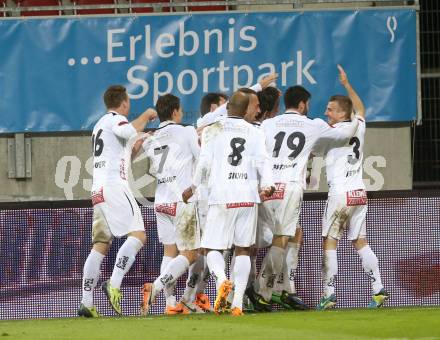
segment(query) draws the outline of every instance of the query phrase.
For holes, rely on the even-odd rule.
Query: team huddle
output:
[[[366,234],[367,197],[362,177],[362,166],[365,129],[365,107],[350,84],[344,70],[338,65],[340,81],[348,94],[330,96],[326,111],[327,121],[307,118],[311,95],[303,86],[290,86],[283,95],[273,84],[278,75],[270,74],[253,87],[239,89],[229,98],[224,94],[210,93],[203,97],[197,128],[181,125],[183,113],[179,98],[171,94],[160,96],[154,109],[148,109],[132,122],[127,121],[131,103],[123,86],[110,86],[104,94],[104,102],[108,111],[95,125],[92,136],[94,163],[92,194],[93,212],[92,239],[93,247],[85,263],[82,284],[83,295],[78,316],[99,317],[93,302],[93,293],[100,276],[100,266],[110,247],[113,237],[128,236],[119,250],[111,277],[101,285],[115,313],[121,314],[121,282],[135,260],[136,255],[147,241],[140,209],[127,182],[127,170],[132,160],[143,151],[148,159],[148,173],[157,179],[154,205],[159,239],[165,248],[159,276],[154,282],[145,283],[142,288],[141,314],[146,316],[159,293],[163,291],[166,301],[165,313],[170,315],[211,312],[241,315],[246,311],[271,311],[273,303],[288,309],[308,309],[295,290],[295,277],[302,238],[299,216],[307,178],[307,164],[314,155],[325,156],[329,194],[322,222],[323,252],[323,294],[316,308],[321,311],[336,306],[334,280],[338,270],[337,243],[345,231],[359,255],[372,287],[371,309],[379,307],[390,297],[382,284],[377,257],[367,243]],[[215,279],[217,294],[213,307],[204,291],[211,275]],[[175,290],[176,281],[187,272],[188,276],[184,294],[177,300]],[[160,124],[153,132],[142,133],[147,123],[159,117]],[[268,249],[257,274],[256,257],[260,248]],[[285,112],[278,115],[280,99],[284,100]],[[230,256],[230,278],[225,275]],[[137,143],[128,143],[135,138]]]

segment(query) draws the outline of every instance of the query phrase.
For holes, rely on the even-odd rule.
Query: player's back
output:
[[[182,193],[191,183],[195,162],[199,154],[198,137],[195,129],[190,126],[184,126],[170,122],[165,122],[155,131],[153,136],[149,138],[144,142],[143,146],[150,161],[150,174],[156,177],[157,183],[155,198],[155,203],[173,203],[182,201]]]
[[[262,125],[266,138],[266,145],[272,164],[273,178],[274,182],[286,183],[287,182],[297,182],[305,188],[305,179],[307,162],[313,147],[320,134],[322,127],[322,123],[294,112],[287,112],[287,113],[265,120]]]
[[[209,197],[209,204],[216,204],[250,202],[259,202],[258,187],[258,168],[257,164],[265,160],[264,136],[263,132],[239,117],[226,117],[225,119],[214,124],[206,128],[203,135],[204,142],[211,158],[210,174],[208,183]]]
[[[358,118],[359,124],[355,134],[345,145],[338,147],[331,148],[327,151],[326,158],[326,165],[327,179],[329,187],[329,196],[340,194],[350,191],[360,189],[365,189],[365,186],[363,182],[363,172],[362,168],[363,160],[363,152],[366,127],[363,119]],[[351,122],[341,122],[334,125],[335,127],[342,126],[349,124]]]
[[[92,135],[93,161],[93,181],[92,190],[96,190],[107,184],[113,184],[122,183],[126,184],[126,174],[128,163],[126,159],[125,149],[126,141],[116,135],[113,131],[115,127],[128,124],[127,117],[111,112],[109,112],[100,118],[94,127]]]

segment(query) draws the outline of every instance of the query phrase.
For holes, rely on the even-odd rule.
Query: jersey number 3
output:
[[[242,160],[242,153],[245,149],[244,145],[246,142],[246,140],[242,138],[236,137],[237,138],[232,138],[230,142],[230,145],[232,149],[232,153],[228,155],[228,162],[233,166],[237,166],[241,164]]]
[[[360,140],[356,137],[352,137],[349,142],[349,145],[355,145],[353,146],[354,158],[353,155],[348,155],[347,158],[348,163],[352,165],[356,163],[360,158],[360,150],[359,152],[360,144]]]

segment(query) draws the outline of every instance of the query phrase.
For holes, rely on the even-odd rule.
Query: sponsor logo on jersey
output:
[[[262,197],[262,201],[275,200],[281,200],[285,197],[284,196],[286,185],[285,183],[275,183],[275,190],[271,197],[265,197],[267,196]]]
[[[92,191],[92,204],[93,206],[97,204],[101,203],[105,201],[104,199],[103,192],[103,188],[101,188],[98,190]]]
[[[274,170],[283,170],[291,168],[294,168],[295,167],[297,163],[292,163],[294,164],[274,164],[273,167]]]
[[[367,194],[365,190],[363,189],[357,189],[359,190],[354,190],[346,192],[347,202],[347,206],[351,206],[366,205],[367,203]]]
[[[172,216],[176,216],[177,203],[171,203],[169,204],[165,204],[155,205],[155,211],[157,212],[166,214]]]
[[[255,203],[251,202],[241,202],[239,203],[227,203],[226,205],[227,209],[239,208],[246,207],[253,207]]]

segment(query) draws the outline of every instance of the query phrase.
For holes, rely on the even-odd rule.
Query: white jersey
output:
[[[260,203],[258,189],[273,185],[269,161],[265,146],[265,140],[263,131],[255,127],[239,117],[228,117],[208,127],[203,131],[201,152],[193,182],[194,187],[199,187],[204,178],[207,178],[208,194],[208,205],[249,202]]]
[[[98,190],[105,185],[121,183],[127,186],[127,168],[130,164],[129,153],[125,154],[125,146],[128,139],[136,135],[137,131],[128,121],[126,117],[115,112],[109,112],[101,117],[94,127],[92,136],[93,158],[93,178],[92,191]]]
[[[274,182],[278,183],[297,182],[305,189],[306,185],[306,177],[307,163],[311,152],[315,144],[318,140],[325,144],[332,140],[342,142],[353,136],[358,124],[356,119],[347,126],[333,127],[329,125],[321,119],[311,119],[294,111],[287,111],[286,113],[263,121],[261,126],[265,133],[266,137],[266,144],[268,152],[271,156],[272,169]]]
[[[167,121],[161,123],[153,136],[144,141],[143,147],[150,161],[150,174],[156,177],[157,185],[155,195],[155,204],[174,203],[182,201],[182,194],[184,190],[191,186],[195,163],[198,158],[200,149],[198,142],[198,136],[193,126],[182,126],[171,121]]]
[[[329,196],[332,196],[345,193],[353,190],[366,189],[363,180],[363,171],[362,167],[363,161],[363,152],[366,128],[365,121],[358,117],[359,123],[356,133],[354,135],[344,146],[331,148],[327,151],[326,160],[326,166],[327,178],[329,189]],[[341,122],[334,125],[335,126],[346,126],[350,124],[349,122]]]

